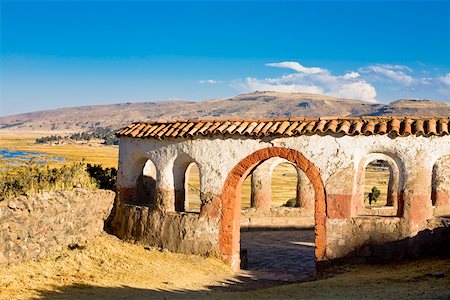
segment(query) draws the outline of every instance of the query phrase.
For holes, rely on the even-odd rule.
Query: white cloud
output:
[[[450,73],[439,74],[438,68],[430,72],[424,73],[422,69],[416,70],[404,65],[384,64],[374,64],[362,67],[355,70],[349,70],[342,74],[332,74],[328,69],[314,66],[310,67],[304,66],[299,62],[286,61],[269,63],[265,66],[289,69],[290,73],[276,77],[262,78],[249,77],[243,80],[231,83],[239,92],[270,91],[293,93],[313,93],[343,98],[375,102],[379,94],[385,100],[389,100],[414,97],[435,98],[450,101]],[[440,95],[445,95],[443,99]]]
[[[282,77],[259,79],[250,77],[246,78],[245,82],[240,84],[244,92],[255,91],[269,91],[286,92],[309,93],[322,94],[332,96],[372,102],[376,102],[376,97],[377,93],[375,88],[371,84],[360,78],[360,73],[352,71],[341,76],[332,75],[328,70],[316,67],[305,67],[297,62],[280,62],[265,64],[268,66],[286,68],[296,71],[296,73],[280,76]]]
[[[361,76],[360,75],[358,72],[351,71],[353,72],[347,73],[342,77],[345,79],[354,79]]]
[[[412,71],[409,67],[405,66],[397,65],[371,65],[364,68],[361,68],[360,71],[369,75],[374,75],[377,79],[386,80],[390,80],[395,82],[400,83],[406,86],[410,86],[414,80],[412,76],[406,74],[404,71],[410,72]]]
[[[352,99],[365,100],[375,102],[375,98],[377,93],[374,87],[364,81],[356,81],[358,82],[346,83],[341,85],[338,89],[333,92],[333,96]]]
[[[288,68],[298,72],[299,73],[310,74],[314,74],[318,73],[327,72],[328,71],[320,68],[314,67],[311,68],[305,67],[299,63],[298,62],[286,61],[287,62],[271,63],[266,64],[266,66],[276,67],[283,68]]]
[[[445,74],[444,76],[440,77],[438,77],[438,80],[445,84],[446,85],[450,86],[450,73]]]
[[[212,79],[207,79],[209,80],[199,80],[199,83],[202,84],[216,84],[220,82]]]
[[[409,67],[404,65],[400,65],[384,64],[379,64],[377,65],[383,68],[395,70],[402,70],[410,72],[414,71]]]
[[[269,79],[259,80],[254,78],[248,77],[250,78],[246,78],[245,86],[252,91],[271,91],[291,93],[306,93],[323,94],[324,92],[320,87],[312,85],[302,85],[291,83],[283,83],[277,80]]]

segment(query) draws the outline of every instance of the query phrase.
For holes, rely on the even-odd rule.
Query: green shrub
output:
[[[369,205],[373,204],[371,203],[373,202],[377,202],[377,201],[379,197],[381,192],[380,191],[376,186],[374,186],[368,196],[369,200]]]
[[[286,207],[298,207],[297,200],[294,198],[289,199],[283,206]]]
[[[107,168],[103,169],[101,165],[94,164],[96,165],[87,164],[87,171],[92,178],[97,182],[98,186],[102,189],[107,189],[114,190],[117,176],[117,170],[114,168]]]
[[[59,135],[53,135],[45,137],[37,138],[35,142],[38,144],[43,144],[45,143],[58,141],[62,139],[64,139]]]

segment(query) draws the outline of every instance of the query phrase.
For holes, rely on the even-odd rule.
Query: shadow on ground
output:
[[[449,228],[434,231],[424,230],[415,237],[375,246],[392,250],[392,247],[403,249],[405,245],[414,253],[431,251],[433,249],[440,249],[445,258],[440,263],[428,265],[427,259],[394,264],[368,265],[363,264],[358,267],[347,268],[342,266],[329,267],[314,278],[315,273],[312,242],[314,235],[312,231],[257,231],[243,232],[241,243],[248,251],[248,269],[235,274],[233,278],[214,285],[206,286],[201,290],[180,289],[170,282],[165,283],[168,288],[148,289],[128,286],[110,287],[102,287],[90,285],[73,285],[61,287],[54,287],[54,291],[42,290],[38,291],[38,298],[53,299],[170,299],[199,299],[212,298],[216,299],[265,298],[398,298],[421,299],[425,298],[442,299],[450,299],[449,287],[450,271],[448,262]],[[320,280],[307,282],[299,286],[287,286],[271,292],[262,288],[277,287],[296,282],[308,281],[316,278]],[[251,293],[239,293],[239,292],[259,290]],[[408,268],[402,270],[402,264]]]
[[[39,291],[39,297],[54,299],[78,299],[82,298],[97,299],[150,299],[155,298],[159,299],[190,298],[229,298],[231,293],[247,291],[279,286],[311,279],[315,273],[314,246],[314,230],[262,231],[257,231],[245,231],[241,233],[241,248],[247,250],[248,256],[248,265],[246,269],[239,272],[232,278],[217,285],[207,286],[202,290],[198,291],[186,290],[179,290],[167,283],[167,289],[145,289],[127,286],[115,287],[102,287],[90,285],[74,285],[62,287],[54,287],[54,291]]]

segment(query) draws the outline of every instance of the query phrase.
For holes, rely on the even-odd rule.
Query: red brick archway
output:
[[[283,158],[298,166],[306,175],[312,183],[315,193],[315,241],[316,249],[315,251],[316,261],[323,260],[325,256],[326,244],[326,231],[325,226],[326,212],[325,189],[318,168],[315,166],[298,151],[292,149],[276,147],[272,147],[259,150],[241,160],[231,171],[226,178],[221,195],[221,201],[222,213],[220,219],[221,223],[219,239],[219,250],[222,256],[231,266],[235,270],[239,270],[240,228],[241,200],[241,195],[240,191],[242,183],[250,172],[261,162],[273,157],[278,157]]]

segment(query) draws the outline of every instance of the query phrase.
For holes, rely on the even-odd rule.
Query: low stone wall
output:
[[[77,187],[73,191],[59,192],[28,198],[24,196],[12,200],[0,202],[0,266],[9,266],[30,259],[40,259],[53,251],[60,250],[73,243],[83,242],[103,231],[104,222],[110,213],[114,202],[115,192],[104,190],[89,191]]]
[[[111,227],[114,234],[122,239],[144,244],[160,247],[174,252],[193,253],[204,255],[217,255],[218,251],[218,245],[219,227],[218,222],[202,217],[196,213],[172,212],[162,212],[160,209],[121,203],[117,201],[114,216],[111,223]]]
[[[397,217],[369,216],[365,217],[357,217],[347,220],[328,220],[327,225],[328,241],[327,254],[332,260],[335,259],[353,262],[384,262],[434,255],[446,254],[450,245],[450,218],[432,218],[426,221],[426,222],[416,235],[408,236],[406,228],[408,225],[405,219]]]
[[[282,207],[274,207],[266,211],[258,210],[252,207],[252,208],[243,209],[241,212],[241,230],[252,229],[291,229],[314,228],[315,223],[313,211],[304,208]]]

